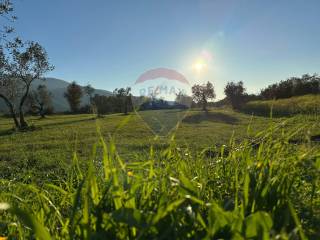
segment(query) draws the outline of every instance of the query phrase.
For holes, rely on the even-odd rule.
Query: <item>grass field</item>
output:
[[[98,126],[105,140],[112,138],[117,146],[117,150],[122,157],[127,160],[138,159],[140,154],[148,153],[151,144],[154,143],[158,149],[168,146],[168,140],[171,137],[156,138],[152,131],[140,116],[133,114],[126,116],[119,114],[107,115],[96,120],[94,116],[90,115],[62,115],[50,116],[45,119],[40,119],[36,117],[29,118],[28,121],[36,127],[35,131],[19,133],[12,133],[10,130],[12,126],[11,119],[1,119],[0,128],[0,149],[1,165],[2,169],[7,167],[14,168],[18,168],[13,171],[3,171],[2,174],[11,174],[20,171],[29,171],[42,173],[46,168],[53,169],[58,166],[57,162],[69,163],[73,153],[76,151],[80,161],[89,159],[93,144],[98,141],[97,128]],[[259,131],[266,127],[270,122],[268,119],[259,117],[251,118],[251,116],[240,114],[236,114],[227,110],[210,111],[208,116],[201,112],[195,111],[190,112],[181,123],[178,129],[173,131],[176,135],[177,143],[182,147],[189,147],[192,149],[198,150],[215,145],[227,144],[234,132],[236,138],[241,139],[247,135],[247,127],[251,122],[253,131]],[[171,118],[177,123],[176,115],[175,111],[165,111],[169,113],[161,116],[166,118],[166,120]],[[147,117],[157,111],[150,111],[143,114]],[[173,123],[166,124],[166,126],[174,127]],[[36,171],[38,167],[40,171]]]
[[[320,145],[317,137],[320,133],[320,123],[318,115],[300,115],[290,118],[268,118],[248,115],[225,109],[215,109],[205,113],[195,110],[184,112],[168,111],[164,112],[148,111],[139,116],[133,113],[127,116],[120,114],[108,115],[97,119],[91,115],[56,115],[41,119],[32,116],[27,120],[35,126],[34,131],[22,132],[11,132],[12,122],[6,118],[0,118],[0,174],[1,178],[0,207],[0,236],[22,239],[36,237],[40,239],[103,239],[108,238],[129,239],[166,239],[170,238],[183,239],[216,238],[232,239],[318,239],[320,219]],[[156,137],[151,130],[169,134],[165,137]],[[169,131],[177,120],[181,120],[179,125]]]
[[[320,95],[303,95],[305,96],[293,97],[286,99],[271,100],[263,101],[255,101],[249,102],[245,105],[243,109],[245,112],[263,115],[265,116],[270,114],[271,109],[274,116],[285,116],[297,114],[320,114]]]

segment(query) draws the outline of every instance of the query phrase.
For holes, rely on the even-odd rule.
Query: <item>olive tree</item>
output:
[[[176,93],[175,104],[181,105],[180,106],[180,107],[187,108],[191,106],[192,102],[192,97],[191,97],[184,93],[180,91],[177,95]]]
[[[81,99],[83,95],[83,91],[81,86],[79,85],[74,81],[68,85],[67,90],[64,94],[64,96],[67,100],[69,104],[70,108],[73,113],[77,113],[79,110],[81,102]]]
[[[46,117],[44,116],[50,112],[53,112],[52,101],[52,94],[47,88],[45,85],[39,85],[36,90],[32,90],[28,96],[28,100],[29,106],[32,112],[40,115],[42,119]]]
[[[232,82],[228,82],[226,86],[225,87],[224,92],[227,98],[227,99],[231,104],[233,109],[239,110],[241,108],[245,101],[246,96],[247,96],[245,87],[244,86],[242,81],[241,81],[237,83]]]
[[[14,27],[10,26],[12,22],[13,22],[17,19],[16,16],[13,15],[13,5],[11,0],[0,0],[0,15],[4,21],[5,20],[8,24],[9,21],[9,25],[7,24],[1,26],[0,31],[0,43],[8,41],[7,39],[8,35],[14,31]]]
[[[23,107],[26,101],[30,91],[32,83],[37,79],[44,79],[43,76],[46,72],[53,70],[53,66],[50,65],[46,51],[39,43],[31,41],[32,42],[23,42],[17,38],[15,40],[7,43],[4,47],[0,46],[0,98],[4,100],[14,121],[16,128],[20,129],[24,129],[28,127],[28,125],[24,117],[24,109]]]
[[[98,115],[96,104],[95,106],[94,95],[95,89],[89,84],[85,86],[84,86],[83,90],[85,94],[89,99],[89,101],[90,109],[92,113],[96,113],[98,117],[99,113]]]
[[[122,110],[125,115],[129,114],[128,113],[132,108],[132,99],[131,88],[129,87],[125,88],[119,88],[121,89],[116,88],[113,93],[115,96],[117,100],[117,103],[119,107],[120,112]]]
[[[95,89],[89,84],[87,85],[83,88],[84,93],[88,96],[90,104],[92,104],[92,101],[93,95],[95,91]]]
[[[197,85],[197,84],[192,87],[192,97],[195,102],[202,105],[202,109],[203,111],[207,111],[207,106],[208,100],[216,98],[215,97],[215,93],[214,88],[212,83],[208,82],[205,84],[201,85]]]

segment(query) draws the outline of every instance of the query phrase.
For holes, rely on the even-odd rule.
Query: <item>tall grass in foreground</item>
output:
[[[290,132],[284,132],[285,125],[271,126],[268,130],[238,144],[231,140],[229,145],[205,150],[199,153],[177,147],[173,138],[168,149],[158,151],[151,146],[149,155],[135,162],[126,162],[118,155],[112,139],[107,142],[101,137],[99,142],[94,146],[88,166],[84,169],[80,166],[75,152],[73,159],[73,163],[66,175],[55,182],[45,182],[37,185],[5,180],[1,180],[0,207],[0,236],[7,236],[12,239],[189,239],[320,239],[319,227],[320,221],[320,190],[319,186],[320,156],[320,148],[309,142],[298,146],[289,143],[290,139],[305,128],[298,126]],[[280,136],[274,137],[275,131],[282,132]]]

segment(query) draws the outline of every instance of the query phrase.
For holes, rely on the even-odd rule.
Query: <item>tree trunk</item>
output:
[[[125,107],[124,105],[124,114],[127,115],[128,113],[128,103],[127,96],[124,103]]]
[[[19,128],[21,127],[16,115],[16,113],[15,113],[12,105],[8,108],[10,108],[11,117],[13,118],[15,125],[17,129],[21,129]]]
[[[27,121],[26,123],[24,116],[23,107],[23,106],[26,99],[29,93],[30,86],[31,82],[30,84],[26,84],[26,89],[25,93],[21,99],[19,106],[19,110],[20,124],[20,128],[23,129],[28,127]]]
[[[44,105],[42,104],[40,104],[39,110],[39,114],[41,118],[45,118],[45,112]]]
[[[203,111],[207,111],[207,103],[206,99],[203,99],[202,104],[202,109]]]
[[[20,129],[24,129],[28,127],[28,125],[26,121],[25,120],[23,111],[21,111],[19,112],[20,124]]]
[[[204,94],[202,96],[202,109],[203,111],[207,111],[207,100]]]
[[[204,101],[202,108],[203,111],[207,111],[206,104]]]
[[[5,96],[1,95],[0,94],[0,98],[2,98],[5,102],[9,109],[11,116],[14,121],[15,125],[17,129],[20,129],[20,124],[18,120],[13,106],[10,102]]]

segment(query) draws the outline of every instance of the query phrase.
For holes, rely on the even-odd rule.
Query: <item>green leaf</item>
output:
[[[299,231],[300,239],[304,240],[307,239],[304,233],[299,219],[293,206],[292,207],[292,203],[289,201],[288,203],[290,211],[291,214],[297,227]]]
[[[197,190],[198,190],[190,180],[182,174],[179,177],[180,182],[181,184],[179,185],[181,190],[183,190],[188,194],[190,194],[196,196],[197,194]]]
[[[37,238],[43,240],[50,240],[51,238],[51,237],[45,226],[41,225],[34,216],[33,216],[26,211],[18,208],[11,208],[10,211],[11,212],[18,217],[18,219],[22,221],[25,225],[32,229],[36,237]]]
[[[256,237],[260,239],[269,239],[270,230],[271,230],[273,224],[271,216],[268,213],[261,211],[255,213],[248,216],[245,220],[245,234],[246,238],[254,238]]]
[[[139,210],[131,208],[122,208],[113,212],[111,215],[114,220],[119,223],[123,223],[127,224],[131,227],[145,227],[146,225],[145,221],[143,218],[143,216]]]
[[[186,199],[179,199],[165,206],[161,206],[158,210],[157,213],[152,220],[152,224],[156,224],[159,220],[163,218],[180,206],[185,200]]]

